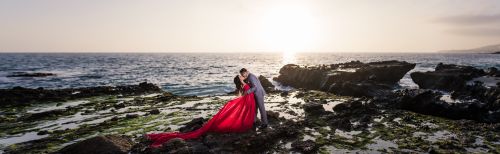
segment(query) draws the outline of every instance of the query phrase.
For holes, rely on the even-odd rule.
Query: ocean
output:
[[[246,68],[251,72],[257,75],[263,75],[270,80],[279,75],[279,69],[284,65],[290,63],[302,65],[311,65],[341,63],[356,60],[367,62],[390,60],[397,60],[406,61],[417,64],[416,68],[410,71],[399,83],[399,88],[415,88],[419,87],[410,78],[409,73],[416,71],[432,71],[438,63],[468,65],[480,68],[496,67],[500,69],[500,54],[464,54],[442,53],[303,53],[293,54],[271,53],[0,53],[0,88],[11,88],[17,86],[33,88],[42,87],[51,89],[99,86],[110,85],[126,85],[135,84],[146,81],[156,84],[165,90],[180,95],[192,95],[203,96],[224,94],[234,90],[233,79],[241,68]],[[16,72],[46,72],[55,73],[57,76],[41,77],[6,77]],[[280,88],[286,89],[290,87],[279,86],[279,83],[273,82]]]

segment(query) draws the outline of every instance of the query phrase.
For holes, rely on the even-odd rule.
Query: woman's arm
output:
[[[237,90],[236,93],[236,97],[238,97],[242,96],[242,94],[240,90]]]

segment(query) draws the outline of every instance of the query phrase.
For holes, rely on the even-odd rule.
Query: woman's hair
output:
[[[240,81],[238,74],[234,79],[234,82],[236,87],[236,91],[234,92],[238,92],[238,93],[243,91],[242,87],[243,83],[241,83],[241,79]]]

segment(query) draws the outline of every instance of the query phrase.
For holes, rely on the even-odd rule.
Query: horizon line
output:
[[[276,53],[295,53],[299,54],[310,53],[314,54],[315,53],[445,53],[447,52],[442,52],[443,50],[439,51],[314,51],[306,52],[296,51],[298,52],[292,51],[229,51],[231,52],[225,51],[0,51],[0,54],[5,53],[172,53],[176,54],[181,53],[219,53],[238,54],[245,53],[261,53],[265,54],[267,53],[271,54]]]

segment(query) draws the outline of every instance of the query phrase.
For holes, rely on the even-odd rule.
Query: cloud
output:
[[[500,23],[500,14],[492,14],[490,15],[465,15],[451,16],[439,18],[438,17],[437,22],[449,24],[458,25],[478,25],[491,24],[495,24]]]
[[[468,36],[481,37],[500,37],[500,14],[489,14],[487,15],[461,15],[442,17],[435,20],[435,22],[440,23],[446,24],[448,29],[446,32],[458,35]]]

